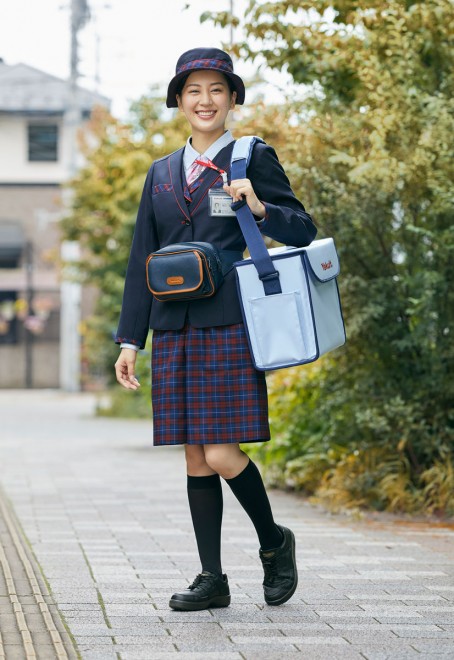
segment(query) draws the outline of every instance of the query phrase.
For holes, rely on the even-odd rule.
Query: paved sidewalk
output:
[[[182,448],[151,448],[151,423],[93,418],[93,396],[40,391],[33,392],[0,392],[0,480],[79,648],[82,660],[154,660],[179,654],[179,658],[316,659],[454,658],[454,528],[420,523],[356,522],[322,513],[295,496],[277,492],[270,493],[277,520],[295,530],[300,577],[299,587],[292,601],[278,608],[264,606],[257,543],[250,521],[226,487],[222,558],[232,588],[232,605],[225,609],[188,613],[169,611],[168,600],[172,590],[186,586],[200,569],[186,500],[184,458]],[[4,603],[4,586],[0,585],[0,603]]]

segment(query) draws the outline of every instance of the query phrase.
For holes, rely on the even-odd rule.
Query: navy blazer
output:
[[[149,328],[160,330],[179,330],[188,322],[194,327],[207,327],[234,324],[243,322],[233,269],[229,272],[217,293],[213,297],[186,302],[160,302],[154,299],[147,287],[145,265],[148,254],[172,243],[191,241],[203,241],[211,243],[220,249],[244,252],[246,245],[236,217],[227,216],[209,217],[208,190],[212,187],[222,186],[222,179],[217,171],[206,168],[188,195],[184,174],[182,149],[154,162],[147,175],[138,213],[126,276],[122,308],[116,339],[117,343],[126,342],[144,347]],[[294,195],[286,175],[273,149],[264,143],[256,143],[247,172],[258,199],[264,203],[266,210],[265,219],[259,226],[262,233],[281,243],[301,247],[309,244],[317,232],[310,216]],[[233,142],[221,150],[212,162],[229,173]]]

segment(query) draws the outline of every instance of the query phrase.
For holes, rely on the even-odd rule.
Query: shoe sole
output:
[[[278,599],[274,600],[270,600],[265,597],[265,601],[268,605],[273,606],[278,606],[283,604],[291,598],[295,592],[298,584],[298,575],[296,567],[295,546],[295,537],[293,531],[289,530],[291,534],[291,540],[292,556],[293,562],[295,566],[295,580],[290,589],[286,594]]]
[[[214,598],[204,601],[200,602],[193,602],[175,599],[172,598],[169,602],[169,607],[176,610],[189,611],[196,611],[201,610],[208,609],[212,607],[229,607],[231,600],[231,595],[227,596],[218,596]]]

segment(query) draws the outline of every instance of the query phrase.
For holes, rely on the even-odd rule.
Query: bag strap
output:
[[[282,292],[279,280],[279,274],[276,270],[267,250],[264,240],[246,200],[244,199],[232,204],[231,207],[235,212],[252,259],[264,288],[265,295],[277,294]],[[247,167],[250,161],[254,145],[258,142],[265,142],[257,136],[246,136],[238,139],[234,144],[231,162],[231,180],[246,178]]]

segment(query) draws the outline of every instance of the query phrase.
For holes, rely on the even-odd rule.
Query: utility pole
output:
[[[230,47],[232,50],[233,46],[234,30],[233,26],[233,22],[231,22],[230,25]],[[230,0],[230,13],[231,17],[233,17],[234,7],[234,0]]]
[[[26,297],[28,310],[27,312],[28,316],[33,314],[33,299],[34,295],[33,280],[33,245],[31,241],[27,241],[25,248],[26,291]],[[34,339],[33,334],[30,328],[25,326],[25,384],[27,389],[33,388],[33,347]]]
[[[100,37],[99,32],[96,25],[95,40],[95,93],[99,93],[101,79],[100,74]]]
[[[81,285],[74,281],[74,269],[67,266],[63,269],[60,293],[61,298],[60,319],[60,386],[67,391],[78,391],[80,387],[80,360],[81,350],[79,333],[81,314]],[[84,26],[90,18],[90,14],[87,0],[71,0],[70,29],[71,40],[70,57],[70,74],[68,82],[68,104],[65,115],[65,121],[68,155],[68,174],[70,178],[76,174],[78,149],[77,140],[77,134],[82,122],[82,110],[80,104],[78,92],[79,64],[78,41],[78,33]],[[61,246],[61,256],[63,262],[76,262],[79,258],[79,246],[77,242],[64,241]]]
[[[82,29],[90,18],[90,14],[87,0],[71,0],[70,29],[71,39],[70,62],[69,93],[67,115],[66,119],[68,128],[70,129],[70,154],[69,163],[70,177],[75,174],[77,167],[77,131],[81,124],[82,114],[78,94],[78,89],[77,85],[79,76],[78,32]]]

